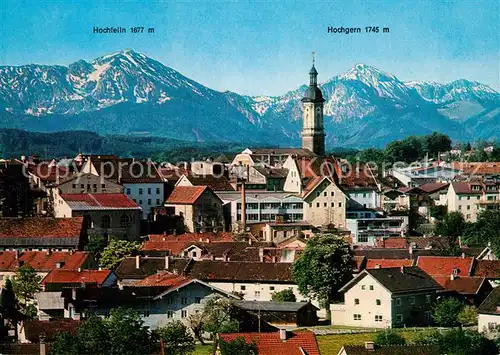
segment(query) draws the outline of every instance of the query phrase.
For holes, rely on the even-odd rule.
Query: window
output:
[[[401,314],[396,314],[396,322],[398,323],[402,323],[403,321],[403,315]]]
[[[369,289],[372,290],[374,290],[374,286],[373,285],[369,285]]]
[[[366,285],[365,287],[365,285],[361,285],[361,289],[364,290],[365,290]]]
[[[380,299],[376,299],[376,305],[380,306],[381,304],[381,300]]]
[[[148,195],[150,195],[152,191],[152,189],[150,188],[148,188]]]
[[[120,225],[122,228],[126,228],[130,227],[130,220],[129,216],[128,216],[124,214],[120,218]]]
[[[469,205],[467,205],[467,210],[470,210],[471,208],[471,206]]]
[[[101,188],[103,188],[104,189],[106,185],[105,184],[101,184]]]
[[[460,204],[458,207],[459,210],[462,210],[462,206]]]
[[[126,194],[129,195],[131,194],[131,189],[129,188],[126,189]]]
[[[246,290],[246,286],[245,285],[241,285],[240,288],[241,291],[245,291]]]
[[[356,298],[354,301],[355,306],[356,305],[359,305],[359,299]]]
[[[256,296],[254,297],[260,297],[260,291],[255,291],[254,295]]]
[[[324,192],[324,197],[328,196],[327,195],[327,191]]]
[[[156,188],[156,194],[160,194],[160,188]]]
[[[411,297],[410,298],[410,303],[411,305],[415,305],[415,297],[413,296]]]
[[[334,195],[334,191],[332,191],[331,194],[332,198]]]
[[[425,295],[425,302],[427,303],[431,303],[431,295]]]
[[[472,218],[471,217],[471,214],[467,214],[466,217],[468,219]]]
[[[493,331],[497,329],[497,323],[495,322],[488,322],[488,330]]]
[[[141,195],[143,194],[143,189],[141,188],[140,187],[138,191],[140,196]]]
[[[188,298],[184,297],[182,298],[181,299],[181,304],[186,305],[187,303],[187,299]]]
[[[72,184],[72,188],[75,189],[76,189],[76,184]]]
[[[354,320],[361,320],[361,315],[359,314],[354,314],[353,317],[354,315]]]
[[[366,193],[363,193],[363,198],[366,198]]]
[[[173,318],[173,311],[167,311],[167,318]]]
[[[167,299],[167,304],[171,305],[175,304],[175,299],[171,297],[170,297],[168,298]]]
[[[147,204],[149,205],[153,204],[152,203],[151,199],[148,199]]]
[[[317,209],[318,208],[320,207],[320,203],[318,202],[316,205]]]
[[[148,310],[146,310],[143,312],[144,316],[145,317],[149,317],[150,315],[150,311]]]
[[[108,215],[106,215],[101,218],[101,228],[110,228],[111,226],[111,217]]]
[[[375,315],[375,322],[382,322],[383,318],[382,315]]]
[[[269,287],[270,291],[274,291],[275,289],[275,287],[273,286],[271,286]]]
[[[401,298],[396,298],[396,306],[401,306],[402,302]]]
[[[333,209],[334,205],[334,202],[331,202],[331,206]]]
[[[81,188],[84,189],[85,187],[85,185],[83,184],[81,184]]]
[[[197,252],[195,251],[192,252],[192,257],[195,258],[197,257]]]
[[[342,203],[340,202],[339,201],[338,207],[342,207]]]
[[[160,205],[161,204],[160,199],[156,199],[156,205]]]
[[[324,205],[325,209],[327,207],[327,203],[325,201]]]
[[[181,313],[181,318],[186,318],[187,316],[187,310],[182,310]]]
[[[142,205],[143,203],[143,201],[141,200],[139,200],[139,205]]]
[[[368,241],[368,236],[358,236],[357,241],[359,243],[367,243]]]
[[[195,297],[195,302],[196,304],[200,304],[201,302],[201,298],[199,297]]]

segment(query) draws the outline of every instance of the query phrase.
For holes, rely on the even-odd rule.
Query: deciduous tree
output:
[[[352,278],[353,262],[353,253],[348,243],[344,242],[341,236],[330,234],[324,234],[322,235],[316,235],[312,238],[308,240],[304,251],[300,258],[294,262],[292,272],[294,281],[298,286],[301,293],[311,298],[317,299],[325,306],[327,314],[327,318],[330,319],[330,304],[338,297],[338,290]]]
[[[283,302],[296,302],[296,297],[291,288],[288,288],[281,291],[276,292],[272,293],[272,301]]]
[[[193,353],[195,347],[195,343],[193,338],[189,332],[187,327],[181,322],[177,320],[170,322],[165,326],[158,328],[156,331],[156,333],[163,342],[164,350],[165,355],[185,355]]]
[[[137,252],[139,245],[134,242],[123,240],[112,240],[104,250],[102,253],[100,260],[100,266],[104,268],[115,269],[121,262],[124,258],[131,255],[136,252]]]
[[[29,318],[34,318],[37,312],[36,305],[35,294],[40,291],[40,283],[42,279],[31,266],[23,265],[18,270],[13,278],[12,283],[13,290],[19,304],[21,313],[22,313]]]

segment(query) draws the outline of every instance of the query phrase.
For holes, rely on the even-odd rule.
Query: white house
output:
[[[331,304],[332,325],[353,326],[379,328],[428,325],[432,323],[431,311],[433,303],[436,298],[436,291],[443,288],[436,281],[418,267],[403,267],[399,268],[384,268],[364,270],[339,290],[344,294],[344,304]]]
[[[493,288],[493,290],[481,304],[478,308],[478,331],[482,332],[487,334],[494,333],[498,334],[500,323],[500,287]]]

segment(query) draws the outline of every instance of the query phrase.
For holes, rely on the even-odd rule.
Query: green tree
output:
[[[379,332],[377,333],[374,340],[374,343],[379,346],[394,345],[405,345],[406,341],[404,337],[400,335],[397,331],[393,330],[385,330],[387,331]]]
[[[13,285],[11,279],[7,278],[6,280],[0,296],[0,305],[2,310],[2,314],[3,318],[13,321],[17,318],[16,317],[17,303],[15,294],[13,289]]]
[[[425,150],[429,153],[430,156],[436,157],[438,153],[443,153],[451,150],[451,140],[449,136],[439,133],[435,132],[430,135],[425,136],[424,139]]]
[[[430,329],[418,333],[415,339],[415,344],[428,344],[437,345],[439,348],[441,353],[451,355],[474,355],[478,354],[487,355],[492,355],[498,353],[496,345],[492,341],[485,338],[480,334],[474,331],[465,331],[461,329],[452,329],[442,332],[436,329]]]
[[[500,226],[500,210],[485,210],[478,214],[477,221],[466,232],[465,242],[473,244],[481,244],[485,245],[490,243],[493,250],[498,257],[500,257],[500,232],[498,226]]]
[[[276,292],[272,293],[272,301],[283,302],[296,302],[296,297],[294,293],[293,292],[292,288],[288,288],[281,291]]]
[[[12,287],[18,301],[21,313],[30,318],[34,318],[37,312],[36,305],[35,294],[40,291],[40,283],[42,279],[31,266],[23,265],[18,270],[14,276],[12,282]]]
[[[258,351],[256,343],[247,343],[243,337],[240,337],[228,342],[221,339],[219,342],[220,355],[258,355]]]
[[[443,298],[436,303],[433,308],[433,313],[432,315],[435,322],[440,326],[455,326],[459,325],[458,316],[464,307],[463,303],[454,298]]]
[[[338,296],[338,290],[346,283],[352,279],[353,259],[353,253],[349,245],[340,236],[331,234],[324,234],[322,235],[316,235],[312,238],[308,240],[304,251],[300,258],[294,262],[292,271],[293,279],[298,286],[301,293],[311,298],[316,298],[325,306],[327,314],[327,318],[331,319],[330,305]]]
[[[451,212],[446,214],[442,220],[437,222],[435,229],[435,234],[443,237],[446,241],[444,249],[445,253],[449,255],[460,255],[460,249],[458,239],[468,229],[468,225],[463,216],[462,213],[457,211],[458,212]]]
[[[237,310],[234,304],[231,300],[217,296],[215,297],[209,298],[205,304],[203,311],[203,317],[202,330],[211,334],[214,339],[216,338],[216,334],[221,333],[237,332],[239,329],[239,321],[237,317]],[[213,346],[217,346],[215,342]]]
[[[204,341],[202,336],[203,330],[202,328],[204,323],[204,312],[196,312],[198,313],[193,313],[188,316],[188,322],[189,326],[197,340],[203,345],[204,345]]]
[[[112,240],[104,250],[102,253],[100,260],[100,267],[110,269],[115,269],[121,262],[124,258],[131,255],[137,251],[139,246],[137,243],[129,241],[123,240]]]
[[[139,314],[132,309],[123,309],[120,308],[111,310],[109,318],[105,318],[104,322],[108,330],[110,347],[108,355],[142,355],[150,353],[150,335],[148,329],[144,324]]]
[[[51,346],[50,355],[65,355],[84,354],[78,352],[77,343],[77,339],[70,333],[65,331],[63,332],[58,332],[55,336]]]
[[[106,248],[107,244],[107,239],[105,236],[101,235],[92,235],[90,238],[89,243],[85,246],[85,250],[86,250],[94,254],[101,253]]]
[[[427,344],[432,345],[440,345],[442,341],[443,337],[443,334],[438,330],[434,328],[430,328],[417,333],[415,338],[414,341],[416,344],[423,345]]]
[[[476,325],[478,320],[478,314],[477,309],[475,306],[469,305],[465,305],[459,314],[457,320],[458,318],[459,323],[463,325]]]
[[[195,343],[193,338],[189,332],[187,327],[180,321],[176,320],[177,321],[170,322],[165,326],[157,329],[156,333],[163,342],[164,349],[165,355],[183,355],[192,354],[195,349]]]
[[[77,331],[77,337],[76,335],[77,342],[78,354],[85,355],[83,354],[96,355],[106,355],[110,347],[109,335],[106,325],[102,319],[96,316],[90,316],[81,323]]]

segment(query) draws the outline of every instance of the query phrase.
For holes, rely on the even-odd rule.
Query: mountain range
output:
[[[81,60],[68,66],[46,65],[0,66],[0,128],[15,128],[33,131],[50,132],[66,130],[88,130],[103,134],[147,135],[194,141],[245,142],[255,145],[299,146],[302,121],[301,99],[306,89],[305,85],[279,96],[246,96],[227,91],[222,92],[211,89],[144,55],[131,50],[125,50],[114,54],[103,56],[89,62]],[[421,135],[439,131],[458,141],[500,138],[500,94],[487,85],[462,79],[446,84],[431,82],[403,82],[393,75],[364,64],[356,64],[346,72],[325,81],[320,85],[325,101],[324,112],[325,116],[326,144],[330,147],[358,147],[381,146],[390,141],[412,135]]]

